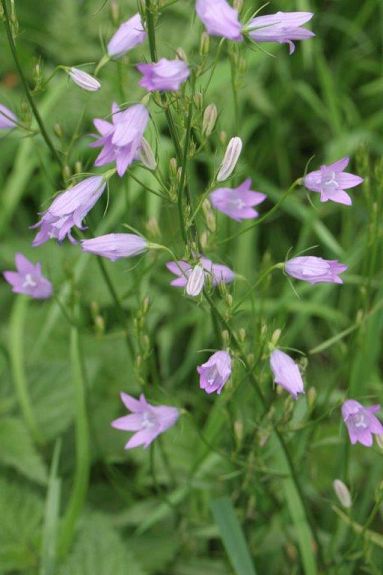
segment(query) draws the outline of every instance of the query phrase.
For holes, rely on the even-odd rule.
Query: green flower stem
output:
[[[14,61],[24,88],[26,97],[31,107],[32,112],[38,125],[42,136],[50,150],[53,156],[56,160],[61,168],[63,168],[63,163],[44,125],[43,121],[35,104],[27,81],[19,61],[10,23],[10,17],[6,0],[1,0],[5,18],[4,17],[5,26],[9,44]]]
[[[27,297],[21,295],[17,297],[11,312],[10,323],[9,346],[9,354],[12,377],[14,383],[17,399],[24,419],[29,429],[34,440],[40,444],[43,440],[42,435],[37,423],[28,389],[28,384],[25,369],[25,363],[23,346],[23,342],[26,324],[26,318],[29,301]]]

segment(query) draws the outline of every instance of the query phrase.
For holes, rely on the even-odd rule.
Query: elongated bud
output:
[[[282,330],[278,329],[274,331],[271,338],[271,344],[273,348],[276,347],[281,335],[281,331]]]
[[[140,160],[144,166],[151,170],[156,170],[157,164],[154,154],[148,141],[143,137],[141,142],[140,155]]]
[[[69,76],[75,84],[84,90],[93,92],[98,91],[101,87],[100,82],[94,77],[80,69],[73,67],[66,69]]]
[[[210,41],[209,36],[206,31],[204,31],[201,36],[200,43],[200,54],[201,56],[206,55],[208,54],[210,45]]]
[[[186,53],[183,48],[179,47],[176,50],[176,54],[177,58],[184,61],[184,62],[188,62]]]
[[[218,114],[217,107],[213,104],[209,104],[204,111],[202,127],[202,132],[206,137],[210,136],[214,129],[216,122]]]
[[[215,215],[211,209],[211,205],[208,199],[205,199],[202,205],[203,212],[205,217],[206,224],[210,232],[214,233],[216,230],[216,220]]]
[[[75,163],[75,172],[76,174],[80,174],[83,170],[82,162],[78,160]]]
[[[194,94],[194,102],[196,106],[198,109],[202,109],[203,101],[203,96],[201,92],[198,92]]]
[[[333,482],[333,488],[336,495],[339,501],[344,508],[351,508],[352,504],[352,501],[350,492],[346,485],[339,479],[335,479]]]
[[[241,138],[237,137],[233,137],[229,142],[222,162],[217,176],[217,182],[225,181],[232,173],[238,161],[242,148],[242,142]]]
[[[188,279],[186,286],[186,293],[190,296],[195,296],[199,295],[203,288],[205,278],[205,274],[203,268],[198,263],[193,269]]]
[[[169,171],[171,176],[174,177],[177,175],[177,169],[178,169],[176,157],[175,159],[174,157],[169,160]]]

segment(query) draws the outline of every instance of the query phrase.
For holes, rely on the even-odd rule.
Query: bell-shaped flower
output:
[[[266,199],[266,195],[259,192],[250,190],[251,186],[251,179],[247,178],[241,185],[236,188],[219,188],[213,191],[209,197],[212,206],[236,221],[241,221],[245,219],[250,219],[257,218],[259,214],[253,207],[261,203]]]
[[[296,399],[298,394],[304,393],[304,386],[301,374],[298,366],[290,356],[278,349],[276,349],[271,353],[270,360],[270,364],[275,383],[283,387],[287,391]]]
[[[52,283],[42,274],[41,265],[40,263],[34,264],[28,260],[25,256],[18,252],[15,257],[15,263],[17,271],[7,271],[3,272],[4,278],[12,287],[12,291],[15,293],[24,294],[36,299],[44,299],[49,298],[52,294]]]
[[[344,172],[349,163],[349,156],[327,166],[323,165],[319,170],[308,173],[304,178],[304,186],[311,191],[320,193],[320,202],[332,201],[346,205],[352,205],[352,200],[348,193],[343,190],[357,186],[363,182],[363,178],[359,176],[350,173]]]
[[[209,394],[214,393],[220,394],[225,384],[228,380],[232,371],[232,365],[230,354],[225,351],[217,351],[203,364],[197,367],[197,371],[200,377],[200,388]]]
[[[122,23],[109,42],[107,48],[108,55],[112,58],[117,59],[121,57],[137,45],[141,44],[145,41],[147,34],[145,30],[139,12],[128,20]]]
[[[365,407],[357,401],[349,399],[345,401],[342,406],[342,416],[348,431],[351,443],[354,444],[358,442],[365,446],[372,447],[374,434],[379,436],[383,435],[383,427],[380,421],[374,414],[380,410],[380,405],[374,405],[369,407]]]
[[[17,122],[18,120],[15,114],[5,106],[1,104],[0,105],[0,130],[3,130],[15,128],[17,126]]]
[[[291,55],[295,49],[294,41],[301,40],[305,40],[311,38],[316,35],[311,31],[301,26],[309,21],[314,15],[309,12],[280,12],[275,14],[263,16],[258,16],[252,19],[246,27],[246,31],[248,31],[250,38],[256,42],[270,42],[285,43],[289,45],[289,51]]]
[[[165,58],[161,58],[157,63],[143,63],[136,66],[142,76],[138,84],[149,91],[176,91],[180,89],[181,84],[185,82],[190,74],[189,66],[182,60],[169,60]]]
[[[178,409],[174,407],[165,405],[155,406],[148,403],[143,393],[141,394],[139,400],[125,393],[121,393],[121,399],[125,406],[131,413],[115,420],[111,423],[112,427],[119,430],[134,432],[134,433],[125,446],[125,450],[140,446],[144,446],[146,448],[155,440],[157,436],[164,432],[175,424],[179,417],[180,413]]]
[[[343,284],[343,280],[338,275],[347,270],[347,265],[342,264],[337,260],[326,260],[322,258],[313,256],[299,256],[291,259],[285,262],[285,272],[292,277],[305,281],[312,284],[321,283],[330,283]]]
[[[47,241],[52,238],[62,241],[67,235],[72,242],[75,241],[71,235],[71,231],[74,226],[80,229],[83,229],[82,221],[101,196],[105,189],[106,185],[106,178],[103,176],[91,176],[72,187],[60,193],[53,201],[51,205],[46,211],[41,214],[41,220],[32,228],[40,228],[36,236],[33,241],[33,245],[37,246]]]
[[[239,20],[239,16],[238,11],[231,6],[226,0],[197,0],[196,5],[196,11],[199,18],[204,25],[209,35],[222,37],[234,41],[242,41],[243,37],[241,33],[241,24]]]
[[[140,150],[143,136],[149,118],[149,114],[147,108],[141,104],[133,105],[122,112],[117,104],[113,104],[112,109],[112,123],[102,119],[95,119],[94,124],[101,136],[100,138],[90,144],[91,147],[103,147],[95,162],[95,166],[100,166],[114,162],[116,163],[117,172],[119,176],[123,176],[129,166],[134,160],[139,159]]]
[[[135,234],[125,233],[112,233],[96,237],[91,239],[81,240],[82,251],[87,252],[115,261],[119,259],[138,255],[146,251],[148,247],[148,244],[146,239]]]

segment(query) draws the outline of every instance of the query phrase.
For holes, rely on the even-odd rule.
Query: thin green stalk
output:
[[[73,382],[75,393],[75,406],[76,410],[75,419],[75,469],[72,490],[67,508],[62,521],[59,545],[59,549],[60,555],[65,555],[68,551],[72,543],[78,519],[85,503],[88,488],[90,469],[90,453],[88,420],[86,406],[86,390],[85,373],[81,351],[79,333],[75,327],[72,327],[70,341],[70,356]]]
[[[35,104],[27,81],[19,61],[15,44],[12,33],[8,8],[6,0],[1,0],[5,18],[4,17],[5,26],[9,44],[13,58],[25,91],[26,97],[31,107],[32,112],[38,125],[42,136],[54,157],[62,169],[63,167],[63,163],[51,139],[48,134],[38,110]]]
[[[15,304],[12,309],[10,320],[9,354],[12,376],[18,401],[22,414],[34,440],[39,443],[42,442],[42,435],[37,423],[28,389],[28,384],[25,369],[25,363],[23,347],[27,310],[29,301],[27,297],[21,295],[16,298]]]

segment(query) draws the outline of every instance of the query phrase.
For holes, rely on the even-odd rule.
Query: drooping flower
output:
[[[112,58],[120,58],[131,49],[145,41],[147,34],[145,30],[139,12],[128,20],[122,23],[109,42],[107,48],[108,55]]]
[[[273,374],[275,383],[283,387],[287,391],[296,399],[298,394],[304,393],[304,386],[301,374],[298,366],[290,356],[278,349],[276,349],[271,353],[270,360],[270,364]]]
[[[42,274],[41,265],[40,263],[34,264],[27,259],[23,254],[17,253],[15,257],[15,263],[17,271],[7,271],[3,272],[4,277],[6,280],[12,287],[13,292],[27,295],[35,299],[44,299],[49,298],[52,294],[52,283]]]
[[[67,235],[74,243],[71,233],[72,227],[83,229],[82,221],[101,196],[105,189],[106,185],[106,178],[103,176],[91,176],[72,187],[60,193],[53,201],[50,207],[43,213],[40,221],[32,227],[35,228],[40,228],[36,236],[33,241],[33,246],[38,246],[52,238],[62,241]]]
[[[203,268],[199,263],[193,267],[191,272],[188,277],[186,285],[186,293],[190,296],[195,296],[199,295],[203,288],[205,280],[205,272]]]
[[[326,260],[322,258],[313,256],[302,256],[293,258],[285,262],[285,272],[292,277],[314,284],[319,283],[331,283],[342,284],[343,280],[338,275],[347,270],[347,265],[341,263],[337,260]]]
[[[125,393],[121,393],[120,397],[124,404],[131,413],[129,415],[118,418],[111,423],[113,428],[125,431],[130,431],[134,433],[125,446],[125,450],[140,446],[148,447],[154,440],[159,435],[164,432],[175,424],[179,417],[180,413],[178,409],[174,407],[164,405],[154,406],[148,403],[143,393],[141,394],[139,400]]]
[[[204,25],[209,35],[223,37],[235,41],[242,41],[243,39],[241,32],[242,27],[239,18],[238,11],[231,6],[226,0],[197,0],[196,5],[196,11],[199,18]]]
[[[374,405],[369,407],[365,407],[356,400],[346,400],[342,406],[342,417],[347,427],[351,443],[354,444],[358,442],[369,447],[373,445],[373,434],[379,435],[383,435],[383,427],[380,421],[374,414],[380,410],[380,405]]]
[[[231,283],[234,279],[235,275],[233,271],[225,265],[213,263],[210,259],[201,256],[199,262],[204,271],[204,282],[207,281],[211,282],[213,288],[221,283]],[[193,266],[187,262],[182,260],[174,262],[168,262],[166,266],[170,272],[177,276],[176,279],[172,280],[169,284],[175,287],[186,287],[190,276],[193,270]]]
[[[68,68],[68,74],[75,84],[81,88],[87,91],[97,91],[101,88],[101,84],[96,78],[89,74],[75,67]]]
[[[182,60],[169,60],[165,58],[161,58],[157,63],[143,63],[136,66],[139,71],[143,75],[138,84],[149,91],[177,91],[180,87],[182,83],[186,81],[190,74],[189,66]]]
[[[300,40],[306,40],[316,35],[313,32],[301,26],[310,20],[314,15],[309,12],[280,12],[275,14],[264,16],[259,16],[252,19],[246,27],[249,34],[250,38],[256,42],[272,42],[285,43],[289,45],[289,51],[291,55],[294,52],[295,46],[293,41]]]
[[[89,145],[92,147],[103,147],[95,162],[95,166],[101,166],[112,162],[116,162],[117,172],[119,176],[123,176],[129,166],[134,160],[139,158],[139,154],[143,136],[149,117],[148,109],[141,104],[133,105],[122,112],[117,104],[113,104],[112,109],[112,123],[101,119],[95,119],[94,124],[101,136],[94,142]]]
[[[15,114],[5,106],[1,104],[0,105],[0,130],[2,130],[14,128],[17,126],[17,122],[18,120]]]
[[[229,178],[233,171],[238,161],[242,148],[242,139],[238,137],[234,137],[230,139],[227,147],[221,164],[216,178],[218,182],[224,181]]]
[[[87,252],[107,258],[114,262],[120,258],[131,257],[143,253],[148,247],[147,241],[142,237],[135,234],[125,233],[112,233],[96,237],[91,239],[81,240],[81,246],[83,251]]]
[[[352,202],[351,198],[345,190],[357,186],[363,182],[363,178],[350,173],[344,172],[349,163],[349,157],[346,157],[328,166],[324,165],[319,170],[308,173],[304,178],[304,186],[311,191],[320,193],[320,201],[323,202],[331,201],[351,206]]]
[[[213,191],[209,197],[213,207],[227,215],[231,218],[237,221],[241,221],[245,219],[250,219],[258,217],[258,212],[252,207],[261,203],[266,199],[266,195],[259,192],[250,190],[251,184],[251,179],[247,178],[238,188],[219,188]]]
[[[197,371],[200,376],[200,388],[209,394],[214,393],[220,394],[225,384],[228,380],[232,371],[231,362],[231,358],[228,352],[224,351],[217,351],[203,364],[197,367]]]

